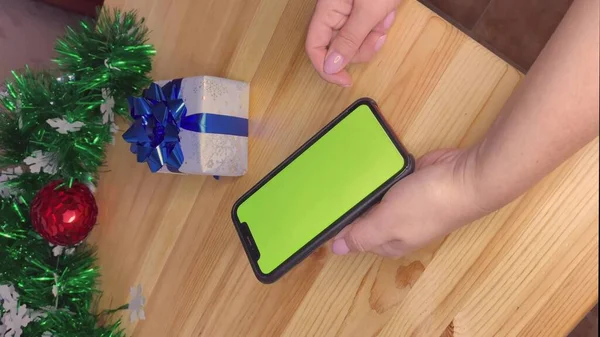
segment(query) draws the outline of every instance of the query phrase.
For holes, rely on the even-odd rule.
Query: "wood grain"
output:
[[[391,260],[364,254],[348,257],[335,257],[324,246],[275,285],[263,286],[255,280],[229,218],[232,202],[354,100],[367,95],[379,101],[384,115],[408,148],[418,156],[439,147],[467,146],[479,140],[523,76],[417,2],[405,0],[383,51],[371,63],[351,67],[356,86],[346,90],[324,83],[312,68],[304,52],[305,32],[315,0],[109,0],[107,5],[136,10],[147,18],[157,50],[154,75],[155,80],[198,75],[215,75],[251,82],[250,171],[244,178],[215,180],[210,177],[152,174],[132,156],[122,140],[108,151],[108,168],[99,184],[100,224],[92,234],[103,270],[101,307],[118,306],[127,301],[129,286],[143,283],[147,304],[145,321],[126,325],[131,336],[488,336],[499,335],[556,336],[566,334],[597,301],[598,249],[598,140],[588,146],[526,194],[508,206],[403,259]]]

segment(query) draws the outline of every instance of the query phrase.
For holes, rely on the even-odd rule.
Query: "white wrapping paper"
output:
[[[224,176],[242,176],[247,172],[248,164],[248,137],[203,133],[199,133],[181,129],[180,134],[180,142],[184,155],[184,161],[179,171],[185,174]],[[247,83],[228,79],[206,76],[183,78],[180,95],[185,103],[188,116],[200,113],[207,113],[233,116],[248,119],[249,101],[249,87]],[[155,82],[162,87],[170,81],[159,81]],[[158,173],[171,173],[164,167]]]

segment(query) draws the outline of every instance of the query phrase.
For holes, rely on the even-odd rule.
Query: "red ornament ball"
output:
[[[30,209],[30,218],[35,230],[45,239],[49,242],[55,245],[66,246],[71,246],[79,243],[85,239],[91,231],[96,222],[98,211],[94,196],[85,184],[74,182],[70,189],[67,185],[57,188],[63,181],[53,181],[41,189],[37,194],[32,202]]]

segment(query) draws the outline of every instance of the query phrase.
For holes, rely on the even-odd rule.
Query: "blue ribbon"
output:
[[[180,143],[179,133],[181,129],[199,133],[221,134],[248,137],[248,120],[244,118],[206,113],[201,113],[189,115],[183,99],[180,98],[182,79],[176,79],[161,87],[155,83],[143,91],[142,97],[128,97],[130,113],[135,122],[123,135],[124,140],[131,144],[131,152],[137,155],[137,162],[147,162],[151,172],[158,172],[165,164],[169,171],[178,172],[184,161],[184,155]]]

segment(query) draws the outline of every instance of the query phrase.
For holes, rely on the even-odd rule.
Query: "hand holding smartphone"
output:
[[[232,210],[233,221],[256,277],[263,283],[273,283],[317,248],[332,238],[342,229],[379,201],[394,184],[414,171],[414,159],[396,138],[383,119],[375,102],[367,97],[354,103],[269,174],[237,201]]]

